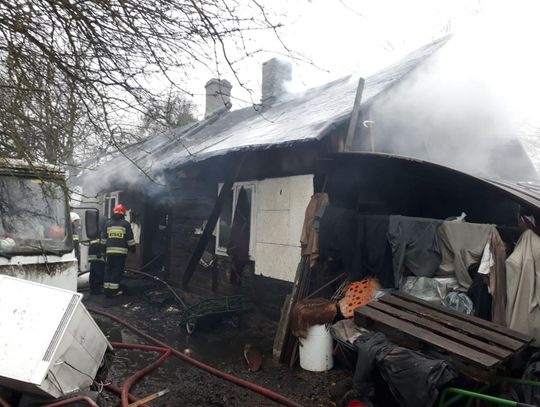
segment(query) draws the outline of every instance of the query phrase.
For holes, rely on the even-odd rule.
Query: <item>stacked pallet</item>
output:
[[[526,348],[533,340],[533,338],[510,329],[479,318],[463,314],[443,306],[422,300],[404,293],[397,292],[385,295],[378,299],[355,311],[355,322],[360,326],[385,333],[389,338],[400,345],[419,350],[438,358],[446,359],[461,373],[475,380],[487,381],[498,373],[509,360]]]

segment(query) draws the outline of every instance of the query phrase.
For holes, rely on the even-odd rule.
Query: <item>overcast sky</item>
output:
[[[540,2],[532,0],[285,0],[258,0],[266,9],[273,21],[284,25],[279,32],[286,46],[312,60],[313,64],[293,60],[293,81],[290,87],[292,91],[300,91],[351,74],[358,74],[364,77],[396,61],[409,52],[449,33],[455,34],[454,42],[459,42],[460,52],[456,54],[455,67],[448,67],[448,75],[454,69],[466,69],[468,56],[486,55],[475,67],[477,72],[490,77],[488,86],[501,86],[501,96],[508,98],[507,93],[522,101],[519,110],[534,108],[539,105],[540,85],[540,55],[538,51]],[[263,62],[275,56],[284,58],[285,50],[272,32],[257,31],[246,34],[248,48],[266,50],[235,65],[244,87],[240,86],[224,63],[220,64],[220,76],[232,82],[233,109],[260,102],[261,66]],[[217,76],[215,71],[200,67],[192,71],[187,81],[183,75],[177,78],[194,96],[200,118],[204,113],[205,83],[211,78]],[[236,51],[233,44],[228,44],[228,53],[233,60],[242,56],[242,51]],[[238,0],[247,3],[252,0]]]
[[[273,20],[285,24],[280,32],[286,46],[312,60],[315,66],[308,63],[294,61],[294,75],[293,90],[300,90],[319,85],[352,73],[366,75],[391,63],[412,50],[457,29],[485,12],[486,4],[479,0],[356,0],[260,0],[273,16]],[[234,107],[245,106],[248,101],[258,102],[260,97],[261,66],[264,61],[274,56],[280,56],[285,52],[271,32],[258,32],[248,35],[252,46],[267,50],[237,65],[240,77],[253,92],[253,96],[234,81],[231,73],[224,70],[223,76],[233,82]],[[206,70],[196,70],[190,79],[188,87],[194,95],[201,114],[204,109],[204,83],[216,74]]]

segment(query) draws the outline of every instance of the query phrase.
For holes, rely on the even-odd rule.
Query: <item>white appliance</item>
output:
[[[83,294],[8,276],[0,275],[0,385],[24,392],[59,397],[74,391],[87,390],[93,381],[106,351],[111,345],[81,302]]]

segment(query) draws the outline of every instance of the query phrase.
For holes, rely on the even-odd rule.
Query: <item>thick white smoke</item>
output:
[[[490,5],[479,15],[457,28],[451,40],[407,80],[398,85],[385,97],[374,104],[372,118],[375,122],[373,132],[375,149],[418,157],[484,176],[516,180],[535,179],[536,174],[530,162],[540,162],[534,147],[540,145],[540,140],[530,135],[523,140],[524,124],[540,117],[540,56],[537,51],[540,37],[540,27],[536,22],[540,4],[519,1]],[[530,161],[525,154],[522,145],[517,141],[522,138],[525,148],[529,153]]]

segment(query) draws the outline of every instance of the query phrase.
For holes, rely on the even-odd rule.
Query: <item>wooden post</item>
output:
[[[360,117],[361,103],[362,97],[365,81],[363,78],[360,78],[358,84],[357,90],[349,124],[345,142],[345,151],[350,151],[351,147],[353,143],[358,121]]]
[[[368,131],[368,135],[370,143],[371,152],[375,152],[375,147],[374,140],[373,131],[372,127],[374,123],[372,120],[371,115],[371,110],[370,108],[368,115],[369,115],[367,123],[368,124],[363,127],[367,127]]]
[[[194,250],[183,276],[182,281],[183,288],[186,289],[206,248],[206,247],[215,228],[228,194],[232,188],[244,161],[245,155],[243,155],[238,161],[236,166],[226,178],[205,226],[204,230]]]

